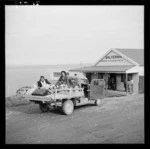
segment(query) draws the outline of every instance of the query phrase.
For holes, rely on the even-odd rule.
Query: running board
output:
[[[82,98],[79,100],[80,102],[77,101],[76,104],[76,106],[85,105],[91,103],[95,103],[91,100],[88,100],[88,98]]]

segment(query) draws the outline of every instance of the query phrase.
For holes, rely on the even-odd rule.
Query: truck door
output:
[[[104,79],[94,79],[91,81],[90,88],[90,99],[101,99],[105,98],[105,83]]]

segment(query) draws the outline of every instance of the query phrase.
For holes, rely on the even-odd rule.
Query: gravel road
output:
[[[84,106],[77,107],[72,115],[68,116],[57,110],[52,111],[47,113],[42,113],[39,108],[37,104],[21,105],[19,106],[6,108],[6,144],[81,144],[79,143],[86,144],[88,143],[93,144],[97,143],[104,144],[113,144],[124,143],[137,143],[144,144],[144,96],[145,95],[141,94],[134,95],[125,97],[119,97],[109,98],[102,100],[102,104],[98,107],[91,104]]]

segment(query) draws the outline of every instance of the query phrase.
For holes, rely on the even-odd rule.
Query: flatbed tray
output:
[[[56,89],[54,93],[50,95],[42,96],[29,95],[25,96],[26,99],[30,101],[37,101],[48,102],[58,100],[67,99],[81,97],[84,95],[83,92],[83,88],[79,88],[77,89]]]

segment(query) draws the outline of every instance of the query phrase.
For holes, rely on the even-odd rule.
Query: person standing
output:
[[[112,83],[111,81],[112,85],[112,89],[115,90],[116,88],[115,84],[115,80],[113,76],[112,78]]]
[[[78,74],[74,74],[74,78],[76,83],[75,85],[81,88],[81,81],[77,75]]]
[[[125,93],[127,90],[126,80],[125,76],[123,82],[124,83]]]
[[[108,89],[111,89],[111,79],[112,78],[108,77]]]
[[[133,80],[130,76],[128,83],[128,86],[129,94],[133,94]]]

